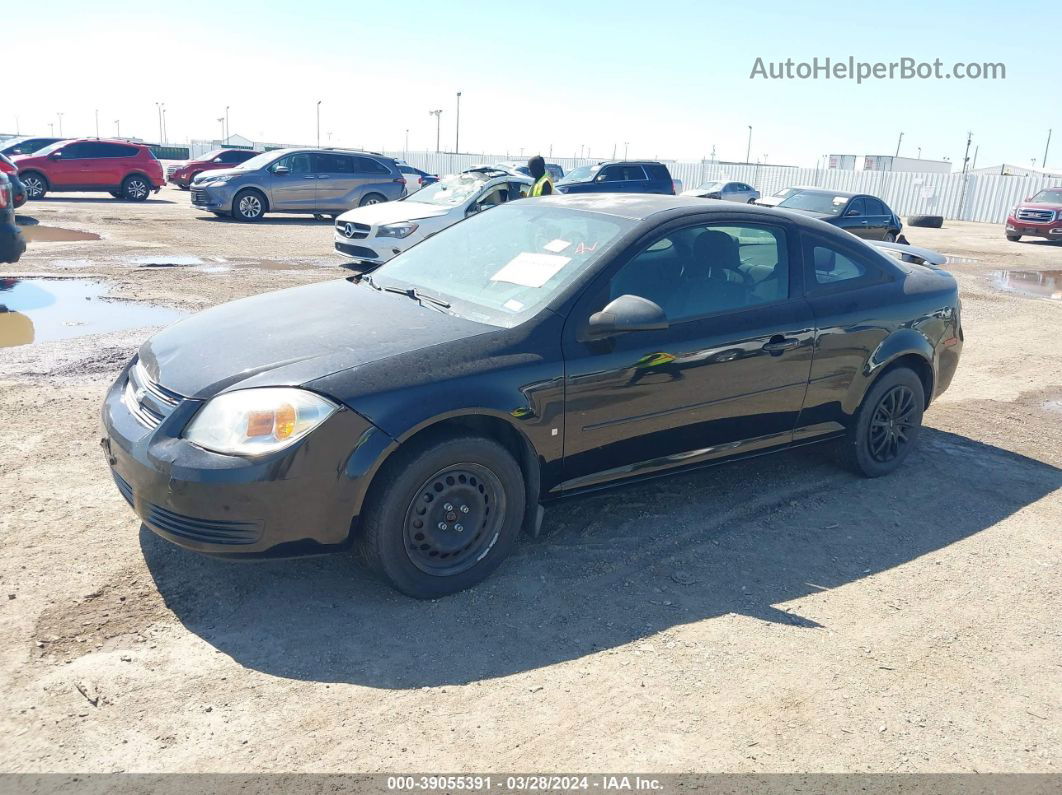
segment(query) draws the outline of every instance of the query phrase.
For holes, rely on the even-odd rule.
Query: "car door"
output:
[[[349,155],[327,152],[312,153],[313,169],[316,176],[316,209],[320,212],[342,212],[356,205],[353,198],[359,185],[359,176],[354,173],[353,158]]]
[[[861,197],[853,197],[847,204],[835,221],[836,225],[857,236],[863,238],[869,237],[865,200]]]
[[[351,206],[357,206],[370,195],[382,196],[384,200],[396,199],[400,197],[397,192],[397,178],[385,165],[371,157],[357,155],[352,157],[353,165],[353,186],[348,200]]]
[[[131,171],[133,167],[132,160],[139,154],[139,150],[132,146],[102,142],[91,143],[92,151],[92,158],[85,162],[93,164],[88,170],[89,184],[99,188],[118,188],[124,179]]]
[[[724,185],[720,192],[720,196],[722,200],[738,202],[742,202],[741,187],[740,183],[729,182],[724,184]]]
[[[566,362],[565,451],[565,489],[580,488],[638,472],[647,472],[785,443],[791,439],[807,385],[813,353],[814,330],[810,306],[801,297],[799,254],[795,229],[788,224],[714,220],[673,223],[634,247],[631,255],[597,279],[578,302],[566,324],[563,344]],[[603,340],[587,339],[587,319],[620,295],[637,295],[659,304],[670,320],[667,330],[634,332]]]
[[[267,168],[267,177],[271,210],[280,211],[286,210],[299,212],[314,211],[316,207],[316,176],[312,168],[311,152],[298,152],[280,158]]]
[[[91,184],[92,166],[89,159],[91,142],[75,142],[59,149],[49,155],[47,176],[50,184],[54,189],[68,189],[85,187]]]
[[[875,197],[867,196],[863,198],[867,213],[866,237],[875,240],[883,240],[888,229],[890,218],[883,203]]]

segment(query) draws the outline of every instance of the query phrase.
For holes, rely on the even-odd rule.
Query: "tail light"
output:
[[[0,186],[0,209],[5,209],[9,206],[10,200],[10,185],[4,184]]]

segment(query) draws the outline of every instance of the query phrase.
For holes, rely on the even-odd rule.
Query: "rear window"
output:
[[[355,173],[380,174],[388,174],[392,172],[382,163],[372,158],[360,156],[353,157]]]
[[[649,164],[645,167],[651,180],[670,182],[671,180],[671,176],[666,166],[659,164]]]

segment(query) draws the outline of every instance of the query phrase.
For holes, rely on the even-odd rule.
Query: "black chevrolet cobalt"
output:
[[[104,446],[116,485],[148,528],[176,544],[208,554],[239,556],[291,555],[361,545],[371,566],[404,594],[432,598],[468,587],[486,577],[511,552],[521,529],[536,530],[544,502],[590,489],[805,443],[835,439],[849,465],[868,477],[886,474],[902,463],[917,439],[924,408],[952,381],[963,341],[955,279],[931,265],[895,260],[846,232],[812,218],[774,209],[672,196],[593,194],[521,200],[483,211],[427,239],[371,273],[236,300],[183,320],[148,340],[114,383],[103,406]]]

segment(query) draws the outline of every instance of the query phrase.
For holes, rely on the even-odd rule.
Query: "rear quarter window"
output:
[[[392,172],[382,163],[370,157],[357,156],[353,158],[354,164],[354,171],[358,173],[387,175]]]
[[[671,182],[671,176],[667,168],[661,164],[650,164],[645,167],[651,180],[658,181]]]

